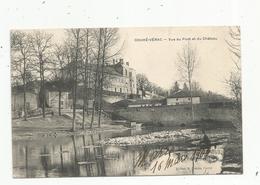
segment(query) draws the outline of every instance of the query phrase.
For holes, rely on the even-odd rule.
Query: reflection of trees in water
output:
[[[96,164],[97,172],[97,176],[104,176],[106,175],[104,159],[103,147],[100,145],[95,145],[94,140],[94,139],[93,135],[90,135],[92,144],[93,146],[94,156]],[[101,140],[101,135],[99,132],[98,139],[100,142]]]
[[[106,174],[105,167],[104,154],[103,149],[101,145],[96,145],[94,141],[94,136],[89,134],[91,145],[89,146],[86,145],[86,137],[89,137],[84,135],[83,135],[79,137],[81,137],[82,145],[76,145],[79,144],[80,139],[77,140],[75,136],[72,136],[73,149],[74,153],[74,166],[75,170],[74,176],[105,176]],[[99,141],[101,140],[101,136],[99,133],[98,139]],[[96,166],[94,168],[93,164],[94,165]],[[61,168],[62,170],[62,165]]]
[[[72,139],[73,146],[74,152],[74,165],[75,171],[74,169],[75,175],[75,176],[79,176],[79,169],[77,155],[77,149],[75,140],[75,136],[73,134]]]
[[[65,171],[64,169],[64,165],[63,152],[63,148],[61,144],[60,147],[60,160],[61,172],[61,176],[63,176]]]
[[[94,155],[94,159],[96,163],[97,173],[99,177],[100,175],[100,169],[97,161],[98,161],[96,148],[95,145],[93,135],[90,135],[93,148]]]
[[[41,163],[44,170],[45,177],[48,177],[49,173],[48,175],[49,171],[48,164],[50,162],[49,153],[46,146],[45,144],[41,153],[40,160],[41,158]]]
[[[28,147],[26,144],[25,149],[25,166],[26,174],[26,178],[30,177],[29,176],[28,169],[29,171],[28,166]]]
[[[100,164],[101,172],[102,173],[101,176],[105,176],[106,174],[105,168],[104,157],[103,147],[101,145],[99,148],[100,152],[100,156],[101,156],[100,160]],[[101,135],[99,132],[99,141],[101,141]]]
[[[57,175],[62,177],[67,176],[95,176],[118,175],[134,175],[144,170],[150,170],[150,169],[158,159],[167,161],[168,160],[167,156],[170,156],[170,160],[175,160],[178,152],[181,156],[186,154],[190,156],[186,160],[190,160],[189,165],[190,169],[192,169],[192,161],[194,161],[193,168],[194,173],[194,163],[196,168],[196,162],[204,159],[213,147],[210,147],[220,143],[218,136],[214,137],[208,132],[203,135],[200,130],[199,136],[194,139],[187,139],[182,142],[170,143],[165,143],[165,145],[158,145],[130,146],[123,147],[113,146],[101,146],[98,141],[101,141],[101,134],[73,136],[70,139],[66,144],[50,145],[37,147],[38,152],[40,149],[40,155],[37,161],[37,166],[35,166],[34,161],[30,161],[31,157],[30,153],[32,148],[25,146],[21,147],[23,153],[22,158],[24,168],[23,172],[25,172],[23,175],[27,177],[35,177],[39,175],[34,168],[40,169],[42,174],[46,177]],[[209,155],[204,162],[212,163],[216,162],[217,158],[213,156],[214,152]],[[224,140],[221,137],[221,142]],[[166,156],[163,159],[162,156]]]
[[[83,146],[84,148],[83,147],[84,153],[84,159],[85,161],[89,161],[91,160],[90,155],[90,148],[87,148],[86,145],[85,135],[82,135]],[[93,171],[92,164],[87,164],[85,165],[86,169],[87,176],[93,176]]]

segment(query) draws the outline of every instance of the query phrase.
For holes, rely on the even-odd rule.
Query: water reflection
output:
[[[117,146],[101,145],[99,143],[102,139],[124,135],[131,135],[131,131],[127,133],[108,133],[52,138],[42,138],[38,140],[30,141],[23,140],[13,142],[13,163],[14,177],[49,177],[92,176],[120,176],[143,175],[169,175],[192,174],[217,174],[221,172],[221,168],[224,150],[224,144],[217,144],[213,148],[210,142],[208,136],[204,133],[199,145],[190,147],[169,143],[166,145],[128,146],[121,147]]]

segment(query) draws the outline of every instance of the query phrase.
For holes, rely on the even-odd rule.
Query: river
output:
[[[21,139],[13,141],[13,176],[16,178],[54,177],[74,177],[97,176],[123,176],[146,175],[180,175],[203,174],[220,174],[222,170],[222,165],[225,147],[226,143],[219,143],[206,148],[196,147],[187,148],[173,143],[169,143],[161,145],[155,144],[135,146],[100,145],[100,141],[116,137],[148,133],[152,131],[145,128],[141,130],[128,130],[121,132],[107,132],[88,134],[75,136],[51,137],[44,137],[32,140],[28,139]]]

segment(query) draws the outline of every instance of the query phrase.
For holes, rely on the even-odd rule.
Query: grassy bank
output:
[[[115,130],[119,130],[117,131],[129,129],[128,128],[121,125],[112,125],[110,121],[102,122],[100,129],[97,125],[96,121],[94,122],[93,127],[94,128],[90,128],[90,125],[87,119],[86,124],[86,129],[82,131],[82,125],[80,122],[76,122],[76,131],[74,132],[71,131],[72,127],[72,120],[68,115],[66,116],[58,116],[54,115],[56,116],[49,116],[45,118],[40,117],[34,118],[30,118],[26,121],[25,121],[21,119],[17,119],[12,121],[12,127],[13,139],[16,140],[23,138],[32,139],[38,137],[54,137],[85,134],[89,133],[106,131]],[[96,120],[99,118],[95,117],[95,121]]]

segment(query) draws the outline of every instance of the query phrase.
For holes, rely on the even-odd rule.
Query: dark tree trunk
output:
[[[26,101],[26,71],[25,60],[24,58],[24,62],[23,73],[24,73],[23,80],[23,89],[24,103],[24,119],[26,122],[27,118],[27,114]]]
[[[191,99],[190,102],[191,107],[192,121],[194,121],[194,113],[193,100],[192,85],[190,74],[189,75],[189,84],[190,98]]]
[[[60,147],[60,156],[61,170],[62,174],[64,172],[64,168],[63,155],[63,149],[61,144]]]
[[[45,111],[46,101],[45,94],[46,96],[45,91],[44,79],[44,75],[43,78],[42,86],[43,92],[43,98],[42,96],[43,100],[42,108],[43,114],[43,118],[45,118]]]
[[[74,64],[74,68],[73,66],[74,70],[73,71],[74,73],[73,78],[74,76],[73,91],[73,116],[72,127],[72,131],[75,131],[76,121],[76,110],[77,94],[77,78],[78,76],[77,71],[78,63],[79,41],[79,34],[80,30],[78,28],[76,31],[76,50]]]
[[[100,55],[101,43],[102,29],[100,29],[99,34],[98,49],[97,64],[96,72],[95,76],[94,89],[94,96],[93,103],[92,112],[91,123],[90,128],[94,127],[93,126],[94,118],[95,110],[96,102],[97,94],[97,90],[98,86],[97,85],[99,77],[99,69]]]
[[[75,176],[79,176],[79,169],[78,162],[77,153],[77,149],[76,145],[75,136],[74,135],[70,137],[72,137],[72,139],[74,152],[74,156],[75,166]]]
[[[74,68],[74,74],[75,72],[74,76],[73,91],[73,118],[72,127],[72,131],[75,131],[76,117],[76,108],[77,94],[76,96],[77,92],[77,64],[73,64],[75,65]]]
[[[102,62],[101,71],[100,87],[99,103],[99,111],[98,124],[99,129],[101,125],[101,116],[103,104],[102,105],[103,89],[104,73],[105,56],[106,48],[106,29],[104,29],[104,35],[103,50]]]
[[[58,107],[59,105],[58,109],[60,110],[58,110],[59,114],[60,117],[61,115],[61,93],[62,93],[60,89],[59,90],[59,94],[58,97],[59,95],[59,100],[58,105],[59,103]]]
[[[88,42],[89,32],[87,28],[87,41],[86,45],[87,43],[86,48],[86,57],[84,65],[84,95],[83,110],[83,116],[82,125],[82,129],[85,129],[85,112],[87,108],[88,110],[87,100],[88,102],[88,94],[87,90],[88,82],[88,49],[89,45],[88,47],[89,43]]]
[[[42,57],[40,57],[40,68],[41,84],[41,92],[42,90],[41,94],[42,98],[41,96],[42,102],[42,115],[44,119],[45,117],[45,110],[46,100],[45,95],[46,97],[45,90],[45,84],[44,73],[44,69]]]

